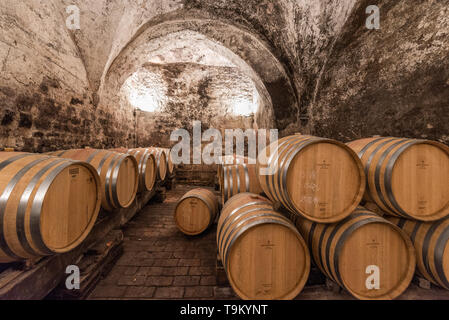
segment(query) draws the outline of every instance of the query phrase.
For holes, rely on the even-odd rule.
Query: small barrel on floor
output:
[[[230,283],[236,294],[243,299],[258,300],[293,299],[301,292],[307,280],[310,270],[310,259],[309,252],[304,240],[291,222],[279,213],[275,212],[270,201],[262,196],[248,193],[241,193],[230,199],[223,208],[217,227],[217,239],[218,251]]]
[[[362,164],[356,153],[346,145],[334,140],[309,136],[294,135],[283,138],[272,144],[259,154],[257,165],[257,170],[260,184],[264,192],[273,202],[281,204],[291,212],[312,221],[323,223],[333,223],[342,220],[355,210],[363,196],[366,183]]]
[[[0,222],[1,226],[0,235],[0,263],[4,263],[41,257],[70,251],[82,243],[90,232],[96,221],[100,209],[101,199],[101,183],[95,168],[86,163],[44,155],[9,152],[0,152]]]
[[[306,240],[314,258],[315,263],[324,274],[358,299],[369,300],[383,300],[396,298],[406,290],[412,280],[415,269],[416,259],[414,248],[408,236],[395,225],[360,206],[355,212],[341,222],[332,224],[320,224],[292,215],[297,227]]]
[[[449,220],[448,218],[435,222],[422,222],[403,219],[392,217],[386,219],[395,224],[410,236],[415,248],[417,259],[417,270],[420,275],[432,283],[449,290]]]
[[[135,157],[128,154],[119,153],[106,150],[90,149],[75,149],[73,150],[57,151],[50,154],[64,158],[87,162],[97,169],[102,185],[102,206],[104,210],[109,211],[116,209],[126,208],[130,207],[136,197],[138,186],[138,165]]]
[[[212,192],[206,189],[197,188],[188,192],[179,200],[175,209],[174,218],[176,224],[179,230],[185,234],[193,236],[201,234],[211,226],[214,222],[219,209],[217,196]]]
[[[356,152],[363,163],[367,178],[367,186],[364,200],[375,203],[382,211],[390,215],[421,221],[436,221],[449,215],[449,147],[441,143],[433,141],[402,138],[382,137],[374,137],[351,142],[347,144]]]

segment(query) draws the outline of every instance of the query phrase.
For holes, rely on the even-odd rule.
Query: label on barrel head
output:
[[[324,160],[320,163],[316,165],[320,168],[320,169],[325,170],[329,169],[331,165],[331,163],[330,163],[325,160]]]
[[[418,169],[425,170],[431,165],[429,164],[424,160],[423,160],[419,162],[418,162],[416,166]]]
[[[79,170],[80,172],[79,168],[73,168],[69,170],[69,174],[72,178],[76,178],[79,174]]]

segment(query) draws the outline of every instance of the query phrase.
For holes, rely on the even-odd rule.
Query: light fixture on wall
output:
[[[154,112],[158,110],[158,103],[157,98],[148,91],[143,92],[133,91],[132,91],[129,96],[129,102],[130,102],[132,106],[143,111],[150,112]]]

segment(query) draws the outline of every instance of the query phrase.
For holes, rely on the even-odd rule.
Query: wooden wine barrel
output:
[[[139,186],[138,191],[143,192],[153,191],[156,181],[157,175],[157,171],[156,161],[153,155],[147,150],[136,150],[124,148],[117,148],[111,150],[113,151],[121,153],[129,154],[135,157],[138,164],[139,174]]]
[[[109,211],[122,208],[127,208],[134,202],[138,187],[138,165],[135,157],[128,154],[119,153],[106,150],[88,149],[76,149],[56,152],[51,153],[51,154],[64,158],[87,162],[97,169],[102,185],[102,206],[104,210]]]
[[[218,200],[214,193],[206,189],[197,188],[186,193],[179,201],[175,209],[174,219],[177,226],[182,233],[189,235],[197,235],[202,233],[212,225],[215,219],[219,209],[218,206]]]
[[[369,300],[380,299],[394,299],[404,292],[411,282],[415,269],[416,259],[414,249],[409,237],[393,224],[373,213],[359,207],[355,212],[341,222],[333,224],[322,224],[311,222],[305,219],[292,215],[292,218],[296,220],[296,225],[306,240],[316,264],[323,273],[357,298]],[[368,289],[367,285],[368,279],[374,270],[372,266],[377,267],[379,272],[380,288]]]
[[[431,141],[400,138],[375,137],[347,143],[359,156],[364,166],[367,178],[367,184],[365,200],[375,203],[383,212],[396,216],[423,221],[436,221],[449,215],[449,148],[441,143]]]
[[[223,166],[223,187],[221,192],[222,196],[222,204],[226,203],[231,197],[239,193],[249,192],[250,193],[259,194],[263,192],[259,182],[256,170],[256,165],[250,164],[239,164],[235,165]]]
[[[170,176],[172,176],[174,172],[174,165],[171,156],[171,149],[167,148],[163,148],[162,150],[164,151],[166,157],[167,167],[167,171]]]
[[[246,157],[234,154],[233,155],[227,156],[223,156],[221,157],[219,162],[217,165],[217,175],[218,179],[219,189],[222,193],[223,189],[224,181],[223,182],[224,176],[224,169],[222,169],[226,166],[230,166],[240,164],[255,164],[257,160]]]
[[[274,211],[271,202],[267,199],[258,195],[247,193],[241,193],[230,199],[223,208],[218,224],[217,233],[217,242],[220,256],[231,286],[238,296],[244,299],[293,299],[300,293],[304,286],[308,277],[310,269],[310,256],[307,246],[293,224],[285,217]]]
[[[449,290],[449,220],[448,218],[435,222],[421,222],[408,220],[395,217],[387,217],[388,220],[400,227],[403,231],[409,235],[414,245],[417,258],[417,270],[419,274],[431,282],[444,288]]]
[[[144,151],[149,151],[154,157],[156,161],[157,171],[157,179],[160,181],[165,181],[167,174],[167,160],[164,151],[160,149],[150,147],[152,148],[139,148],[133,149],[131,150]]]
[[[291,212],[302,216],[313,221],[323,223],[331,223],[339,221],[351,214],[359,204],[363,196],[365,187],[365,177],[362,165],[356,154],[347,146],[337,141],[309,136],[294,135],[283,138],[272,144],[259,154],[257,165],[257,170],[261,187],[267,196],[275,203],[280,203]]]
[[[95,169],[87,163],[43,155],[11,152],[0,152],[0,263],[5,263],[67,252],[78,246],[86,238],[96,221],[100,209],[101,197],[101,182]]]

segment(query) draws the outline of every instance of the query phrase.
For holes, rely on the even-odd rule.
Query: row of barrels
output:
[[[14,152],[0,152],[0,263],[4,263],[35,258],[69,251],[81,244],[93,228],[101,207],[106,211],[129,207],[133,202],[138,191],[152,191],[159,171],[159,178],[165,177],[167,171],[174,170],[166,163],[171,163],[168,149],[143,148],[139,149],[113,151],[90,149],[68,150],[44,154],[37,154]]]
[[[360,206],[341,222],[330,224],[316,223],[293,214],[286,216],[276,211],[269,199],[253,193],[240,193],[228,200],[221,210],[217,228],[217,242],[218,252],[230,283],[236,294],[243,299],[291,299],[296,297],[304,287],[309,275],[311,260],[329,278],[337,283],[358,299],[394,299],[404,292],[411,282],[416,266],[419,273],[434,283],[449,289],[447,285],[449,270],[447,249],[449,245],[449,220],[435,223],[421,223],[402,220],[393,217],[386,219]],[[204,189],[194,189],[185,194],[179,201],[175,211],[175,221],[181,231],[188,235],[196,235],[203,232],[213,223],[218,213],[218,199],[211,191]]]
[[[294,215],[288,218],[274,209],[271,201],[259,195],[248,193],[242,193],[233,197],[224,205],[217,225],[217,241],[218,251],[229,281],[236,294],[243,299],[293,299],[303,290],[309,275],[312,260],[324,274],[344,288],[356,298],[369,300],[382,299],[394,299],[404,292],[409,285],[415,272],[416,258],[415,250],[409,236],[393,223],[362,207],[358,208],[342,221],[331,224],[316,223]]]
[[[446,145],[434,141],[413,139],[377,137],[359,140],[345,144],[329,139],[299,135],[293,135],[281,139],[270,145],[260,153],[256,163],[244,157],[235,156],[218,166],[218,178],[223,204],[234,195],[244,192],[264,194],[277,205],[281,205],[294,214],[314,222],[323,223],[333,223],[343,220],[353,212],[361,202],[372,202],[379,211],[396,217],[427,222],[441,220],[449,215],[449,149]]]

